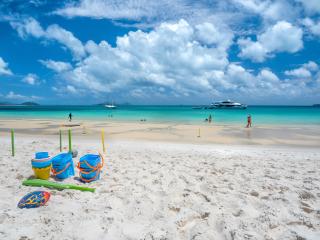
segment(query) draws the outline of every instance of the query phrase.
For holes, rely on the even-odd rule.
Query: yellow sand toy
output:
[[[50,166],[43,168],[34,168],[34,167],[32,168],[34,172],[34,174],[36,178],[45,180],[49,179],[51,170],[51,164]]]
[[[52,159],[49,157],[48,152],[38,152],[37,154],[36,152],[36,157],[33,159],[31,161],[33,172],[34,170],[35,177],[41,179],[46,180],[50,177],[50,173],[52,164]]]

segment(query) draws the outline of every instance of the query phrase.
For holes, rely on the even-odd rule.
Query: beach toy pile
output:
[[[47,179],[50,177],[50,173],[52,160],[49,156],[48,152],[39,152],[35,154],[35,158],[31,160],[32,168],[36,177],[40,179],[46,180]]]
[[[74,167],[71,153],[62,153],[52,158],[52,175],[57,179],[62,180],[74,175]]]
[[[82,182],[86,182],[86,183],[98,180],[100,177],[101,170],[104,164],[104,160],[102,156],[103,155],[87,154],[80,158],[80,160],[78,163],[77,167],[79,170],[80,179]]]
[[[48,181],[51,172],[55,180],[63,180],[75,175],[73,159],[77,157],[78,153],[76,150],[72,150],[71,131],[69,128],[68,132],[69,148],[69,153],[61,153],[51,158],[48,152],[37,152],[34,159],[31,160],[32,169],[34,170],[35,179],[27,179],[22,182],[23,186],[43,187],[60,190],[69,189],[84,191],[95,192],[95,188],[81,186],[74,184],[65,184],[54,181]],[[104,164],[104,160],[101,154],[87,154],[80,158],[77,167],[79,170],[79,180],[84,183],[88,183],[100,179],[100,175]],[[50,193],[45,191],[37,191],[26,194],[19,202],[17,207],[22,208],[34,208],[44,206],[48,201],[50,197]],[[11,133],[12,145],[12,156],[14,156],[14,133],[12,129]],[[62,130],[59,131],[60,141],[60,153],[62,150]],[[103,131],[102,130],[103,150],[105,153],[104,138]]]
[[[37,152],[34,159],[31,160],[32,168],[37,179],[30,179],[23,181],[23,185],[27,186],[44,187],[58,189],[58,190],[69,189],[94,192],[95,188],[86,187],[70,184],[63,184],[56,182],[48,181],[51,171],[53,177],[58,180],[62,180],[75,175],[72,156],[72,152],[66,153],[61,153],[50,159],[48,152]],[[97,155],[93,154],[87,154],[80,158],[77,167],[79,170],[80,180],[85,183],[88,183],[100,179],[101,170],[104,164],[104,160],[101,154]],[[50,198],[50,193],[45,191],[35,191],[26,195],[19,201],[18,206],[20,208],[34,208],[44,206]]]
[[[63,180],[70,177],[75,175],[74,169],[74,165],[71,152],[67,153],[61,153],[50,159],[48,152],[39,152],[35,154],[35,158],[31,160],[33,170],[36,178],[46,180],[50,178],[50,169],[53,177],[59,180]],[[86,183],[94,181],[100,179],[100,174],[104,164],[104,160],[101,154],[86,154],[80,158],[80,160],[77,165],[77,167],[79,170],[79,176],[81,181]]]

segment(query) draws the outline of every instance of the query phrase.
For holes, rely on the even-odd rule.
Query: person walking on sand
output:
[[[212,117],[210,113],[208,120],[209,123],[211,123],[212,119]]]
[[[73,121],[72,120],[72,113],[69,113],[68,119],[69,117],[69,122]]]
[[[247,117],[247,124],[246,128],[248,128],[252,126],[252,119],[250,113]]]

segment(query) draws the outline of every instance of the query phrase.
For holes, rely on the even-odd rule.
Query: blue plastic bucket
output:
[[[32,167],[35,168],[45,168],[51,165],[52,160],[49,156],[48,152],[38,152],[35,154],[35,158],[31,160]]]
[[[38,152],[35,154],[35,158],[38,159],[48,158],[49,156],[48,152]]]
[[[100,175],[101,171],[99,170],[95,170],[97,171],[93,171],[89,173],[80,172],[80,180],[83,182],[90,182],[95,181],[100,179]]]
[[[97,165],[101,163],[101,159],[99,155],[93,154],[89,154],[82,156],[80,159],[80,168],[92,169],[92,167],[97,167]]]
[[[81,181],[86,182],[91,182],[100,179],[100,175],[103,164],[99,155],[91,154],[87,154],[80,158],[80,160],[78,164],[79,173]]]
[[[65,179],[71,176],[74,176],[74,167],[71,153],[62,153],[52,158],[52,171],[54,176],[58,179]]]

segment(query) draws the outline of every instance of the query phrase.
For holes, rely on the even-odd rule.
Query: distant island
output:
[[[33,102],[25,102],[18,104],[11,103],[7,102],[0,102],[0,106],[39,106],[40,104]]]
[[[13,105],[11,103],[5,102],[0,102],[0,106]]]
[[[21,103],[20,105],[29,106],[39,106],[40,104],[33,102],[23,102],[25,103]]]

